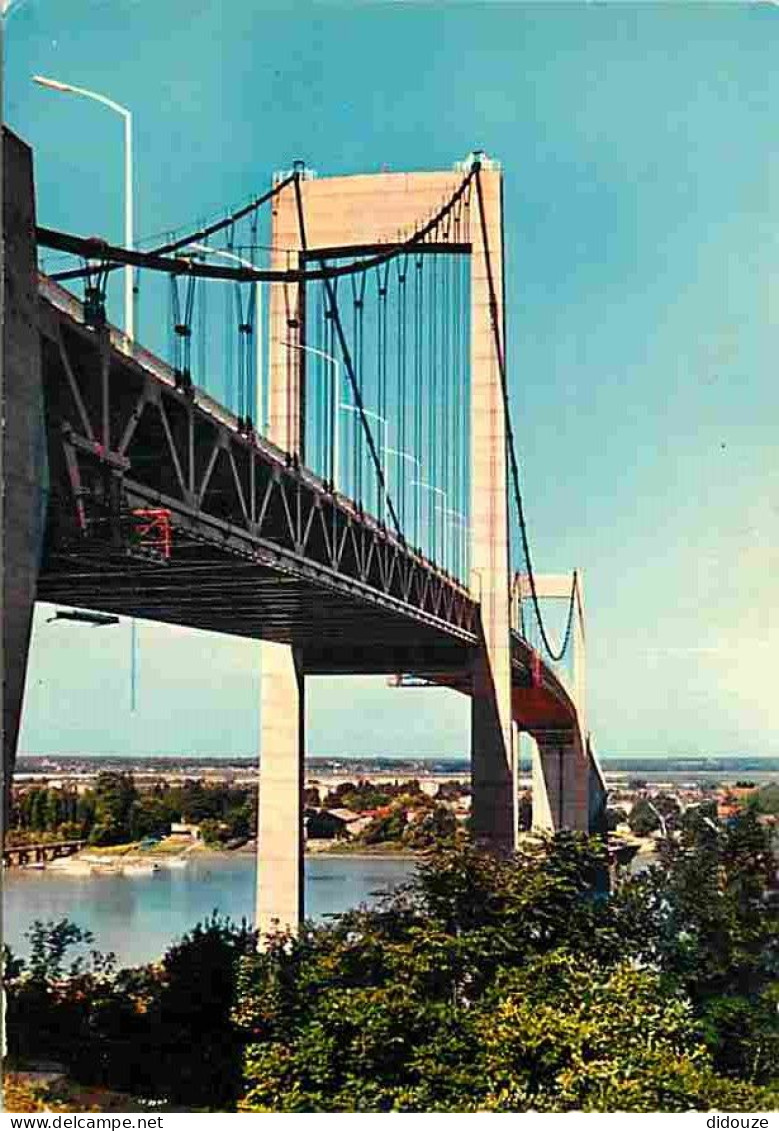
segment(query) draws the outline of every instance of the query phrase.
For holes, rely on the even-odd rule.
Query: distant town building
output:
[[[202,838],[201,830],[199,825],[182,822],[173,822],[171,825],[171,836],[176,836],[185,837],[194,841],[200,841]]]

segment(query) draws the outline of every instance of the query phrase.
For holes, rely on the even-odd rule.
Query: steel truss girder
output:
[[[48,437],[52,482],[47,558],[43,570],[43,592],[61,591],[68,578],[77,592],[79,567],[102,561],[111,568],[86,569],[93,589],[98,573],[108,574],[119,598],[121,568],[130,566],[136,589],[144,586],[145,563],[131,561],[122,516],[138,507],[162,507],[170,511],[173,567],[179,554],[187,560],[207,552],[221,562],[242,560],[287,580],[344,598],[469,646],[475,642],[475,605],[465,589],[348,500],[328,491],[324,483],[263,438],[241,434],[233,417],[205,395],[186,396],[158,361],[150,369],[113,347],[108,331],[87,330],[71,313],[40,298]],[[251,635],[263,636],[261,624]],[[179,593],[180,608],[188,603]]]

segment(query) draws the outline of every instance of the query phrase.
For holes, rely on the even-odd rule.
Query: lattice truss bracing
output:
[[[44,597],[247,635],[292,641],[309,648],[313,663],[338,667],[340,653],[351,647],[383,646],[390,671],[403,659],[429,663],[428,651],[448,638],[454,658],[473,640],[474,607],[465,589],[411,549],[402,539],[340,497],[335,498],[321,479],[256,434],[238,431],[237,421],[203,394],[188,395],[159,361],[150,370],[112,347],[109,333],[83,327],[63,311],[49,305],[42,320],[50,483],[48,548],[39,592]]]

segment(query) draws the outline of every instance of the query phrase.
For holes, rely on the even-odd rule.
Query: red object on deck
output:
[[[167,560],[171,557],[172,540],[171,523],[171,511],[165,508],[136,508],[132,512],[135,523],[135,533],[139,545],[145,548],[157,551]]]

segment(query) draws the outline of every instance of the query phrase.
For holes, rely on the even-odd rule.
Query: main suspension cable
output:
[[[197,233],[152,252],[140,252],[111,245],[101,239],[81,237],[44,227],[36,227],[36,238],[39,245],[107,263],[109,271],[126,264],[174,274],[188,273],[206,278],[240,281],[297,282],[316,281],[364,272],[387,262],[425,242],[427,237],[467,191],[475,172],[474,166],[452,196],[432,218],[405,241],[388,245],[387,250],[349,264],[310,271],[296,269],[278,270],[264,270],[241,267],[234,268],[194,262],[190,259],[166,258],[166,252],[175,251],[233,223],[240,215],[230,217]],[[87,268],[71,272],[59,273],[51,277],[56,282],[88,275]],[[286,185],[286,181],[275,187],[279,190]],[[293,181],[300,173],[291,175]]]
[[[147,254],[151,256],[162,256],[188,246],[193,243],[203,242],[216,233],[232,226],[250,213],[254,213],[267,202],[272,200],[294,181],[296,174],[292,173],[269,190],[246,205],[225,217],[186,236],[175,239],[150,250]],[[84,273],[81,269],[61,272],[51,276],[54,281],[64,281],[68,279],[83,277]],[[122,265],[116,262],[108,269],[112,271]]]
[[[498,307],[490,254],[482,185],[480,176],[481,166],[477,160],[474,165],[480,225],[488,280],[490,314],[501,384],[507,451],[509,459],[513,489],[533,606],[543,644],[552,661],[557,662],[562,659],[567,649],[572,630],[574,609],[578,590],[577,574],[574,570],[564,633],[561,648],[557,651],[553,648],[542,616],[532,562],[520,483],[517,457],[510,412],[506,372],[501,333],[498,323]]]

